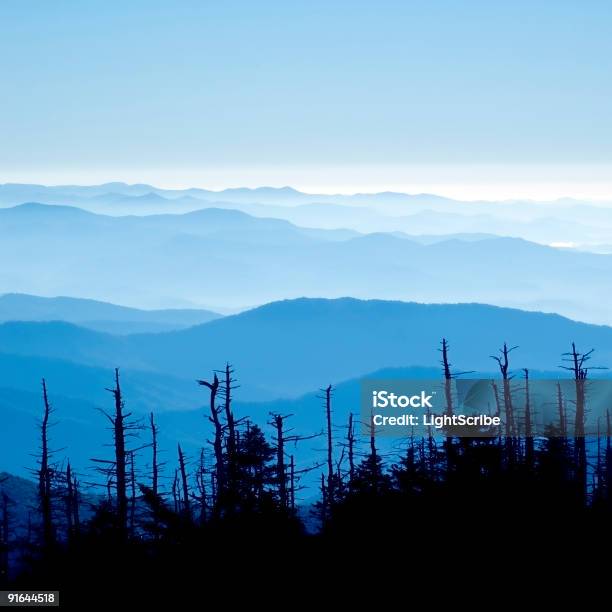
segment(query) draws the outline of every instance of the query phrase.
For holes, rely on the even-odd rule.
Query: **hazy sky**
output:
[[[487,191],[500,197],[578,195],[612,198],[612,1],[503,1],[332,1],[121,1],[3,0],[0,4],[0,181],[49,182],[148,181],[167,186],[196,185],[211,187],[288,183],[309,190],[346,191],[390,189],[429,190],[482,197]]]

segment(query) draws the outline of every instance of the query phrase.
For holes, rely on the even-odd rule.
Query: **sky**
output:
[[[470,0],[277,2],[265,1],[130,1],[2,0],[0,10],[0,182],[91,183],[115,180],[150,182],[167,187],[199,186],[217,189],[233,186],[290,185],[307,191],[342,192],[393,190],[428,191],[459,197],[549,197],[574,196],[612,200],[612,2],[591,0],[581,2],[561,0],[497,2]]]

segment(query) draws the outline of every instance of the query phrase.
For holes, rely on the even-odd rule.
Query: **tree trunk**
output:
[[[52,513],[53,513],[52,502],[52,484],[51,469],[49,463],[48,428],[51,409],[48,398],[46,382],[43,378],[42,383],[43,390],[44,412],[41,427],[41,451],[39,475],[39,499],[41,514],[43,537],[43,542],[46,548],[51,547],[54,543],[55,537]]]
[[[349,415],[348,428],[347,438],[348,450],[349,474],[349,484],[353,483],[355,475],[354,448],[355,439],[353,418],[353,414],[351,412]]]
[[[185,462],[184,455],[181,448],[180,443],[178,446],[178,450],[179,468],[180,472],[182,489],[183,493],[183,511],[186,517],[190,517],[191,515],[189,493]]]
[[[328,471],[327,480],[327,490],[328,502],[332,504],[334,497],[334,479],[333,456],[333,439],[332,430],[331,407],[331,401],[332,385],[330,384],[325,390],[325,406],[327,430],[327,467]]]
[[[115,410],[113,418],[114,432],[115,462],[116,507],[119,535],[121,539],[126,539],[128,531],[128,507],[126,463],[125,426],[125,417],[123,413],[124,404],[120,384],[119,373],[119,369],[115,368],[115,387],[110,390],[114,398]]]
[[[209,407],[210,413],[209,420],[213,423],[214,429],[214,436],[213,447],[215,458],[215,504],[214,511],[219,515],[225,490],[225,473],[223,455],[223,428],[219,418],[219,410],[216,405],[216,399],[219,386],[219,379],[215,373],[212,383],[202,380],[198,380],[199,384],[207,387],[210,391],[210,402]]]
[[[526,456],[526,461],[528,469],[532,469],[534,465],[534,456],[535,454],[532,421],[530,398],[529,375],[528,369],[524,369],[525,379],[525,434]]]

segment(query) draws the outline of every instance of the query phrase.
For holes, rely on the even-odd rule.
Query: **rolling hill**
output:
[[[496,364],[489,358],[505,340],[520,347],[512,354],[511,369],[529,367],[536,378],[540,369],[553,376],[572,340],[583,350],[595,348],[594,365],[612,365],[612,328],[575,322],[556,315],[528,312],[477,304],[436,305],[348,299],[302,299],[281,301],[179,331],[118,336],[97,332],[64,322],[14,322],[0,325],[0,412],[3,424],[0,433],[3,460],[0,469],[26,476],[38,444],[37,422],[42,410],[40,379],[46,377],[55,414],[51,437],[59,461],[68,456],[86,481],[92,457],[107,457],[110,432],[100,409],[109,409],[112,399],[106,388],[112,384],[112,367],[121,366],[125,405],[135,419],[143,419],[151,411],[156,412],[164,458],[172,467],[177,440],[181,442],[190,459],[196,459],[198,450],[209,436],[205,391],[196,384],[195,378],[207,378],[228,359],[234,364],[239,385],[234,394],[234,407],[237,417],[247,417],[265,427],[271,410],[293,415],[292,424],[301,434],[317,433],[322,427],[322,406],[316,390],[334,383],[334,423],[340,436],[349,411],[357,412],[359,381],[363,376],[433,378],[440,376],[438,347],[442,335],[451,342],[451,359],[456,369],[492,373]],[[321,444],[315,439],[294,452],[303,465],[315,460]],[[147,446],[139,452],[139,465],[147,466]],[[143,428],[140,439],[145,446],[149,435]]]
[[[88,329],[116,334],[155,332],[175,330],[203,323],[221,317],[218,313],[205,310],[187,309],[152,310],[147,311],[94,300],[66,297],[45,297],[22,294],[0,294],[0,322],[17,321],[60,321],[77,324]]]
[[[476,304],[423,304],[373,300],[365,301],[347,298],[333,300],[304,298],[277,302],[180,331],[119,337],[93,332],[67,323],[8,323],[0,326],[0,346],[5,353],[65,360],[107,369],[118,365],[127,369],[147,371],[187,380],[205,377],[228,361],[235,365],[241,384],[240,399],[269,399],[298,396],[325,384],[354,378],[385,367],[437,366],[440,339],[444,336],[451,342],[453,363],[460,369],[490,370],[490,357],[504,341],[521,346],[512,359],[517,367],[554,370],[572,340],[585,349],[596,348],[599,366],[612,364],[612,328],[575,322],[557,315],[523,311]]]
[[[612,275],[612,256],[549,247],[514,238],[457,238],[435,241],[381,233],[362,235],[340,230],[303,229],[284,220],[256,218],[235,210],[206,209],[182,215],[155,215],[147,217],[114,217],[92,214],[75,208],[32,204],[0,210],[0,224],[4,238],[0,244],[0,257],[11,264],[0,269],[0,290],[41,295],[86,295],[96,299],[156,308],[196,307],[241,309],[256,304],[303,296],[336,298],[348,295],[358,298],[432,302],[479,302],[526,309],[554,311],[576,319],[599,323],[612,323],[612,315],[606,305],[612,300],[612,287],[600,280]]]
[[[362,232],[388,232],[401,231],[411,234],[488,233],[513,236],[545,244],[570,242],[588,249],[599,249],[607,242],[612,226],[610,202],[592,202],[565,198],[550,202],[520,200],[498,201],[461,201],[430,194],[412,194],[388,192],[346,195],[338,194],[308,194],[288,187],[280,188],[262,187],[254,189],[240,188],[213,191],[197,188],[170,190],[142,184],[129,185],[117,182],[91,186],[55,186],[10,184],[0,185],[0,205],[8,206],[34,201],[51,204],[70,204],[90,211],[114,215],[149,215],[159,213],[183,213],[210,207],[240,210],[259,217],[277,217],[305,227],[334,229],[345,228]]]

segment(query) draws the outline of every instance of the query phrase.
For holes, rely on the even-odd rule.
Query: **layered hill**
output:
[[[516,367],[554,370],[573,341],[585,349],[596,348],[599,365],[612,364],[612,328],[575,322],[558,315],[523,311],[478,304],[427,304],[345,298],[335,300],[302,298],[273,303],[183,330],[152,334],[138,334],[121,337],[95,332],[67,323],[6,323],[0,326],[0,346],[6,354],[44,357],[104,368],[119,366],[187,380],[205,376],[228,361],[234,363],[241,380],[241,397],[248,399],[298,396],[325,383],[350,379],[384,367],[398,367],[412,365],[437,366],[440,339],[445,336],[451,342],[454,362],[459,369],[490,370],[491,356],[504,341],[520,347],[515,353]]]
[[[0,271],[0,290],[45,295],[86,295],[96,299],[156,308],[222,308],[239,309],[267,302],[304,296],[334,298],[345,296],[423,302],[479,302],[526,309],[558,312],[576,319],[599,323],[612,323],[612,315],[606,305],[612,300],[612,287],[601,280],[612,275],[612,256],[548,247],[519,239],[468,235],[440,240],[407,237],[403,234],[375,233],[361,235],[345,230],[304,229],[283,220],[254,217],[238,211],[212,208],[181,215],[157,215],[142,217],[115,217],[89,213],[76,208],[31,204],[0,210],[1,229],[0,256],[7,263]]]

